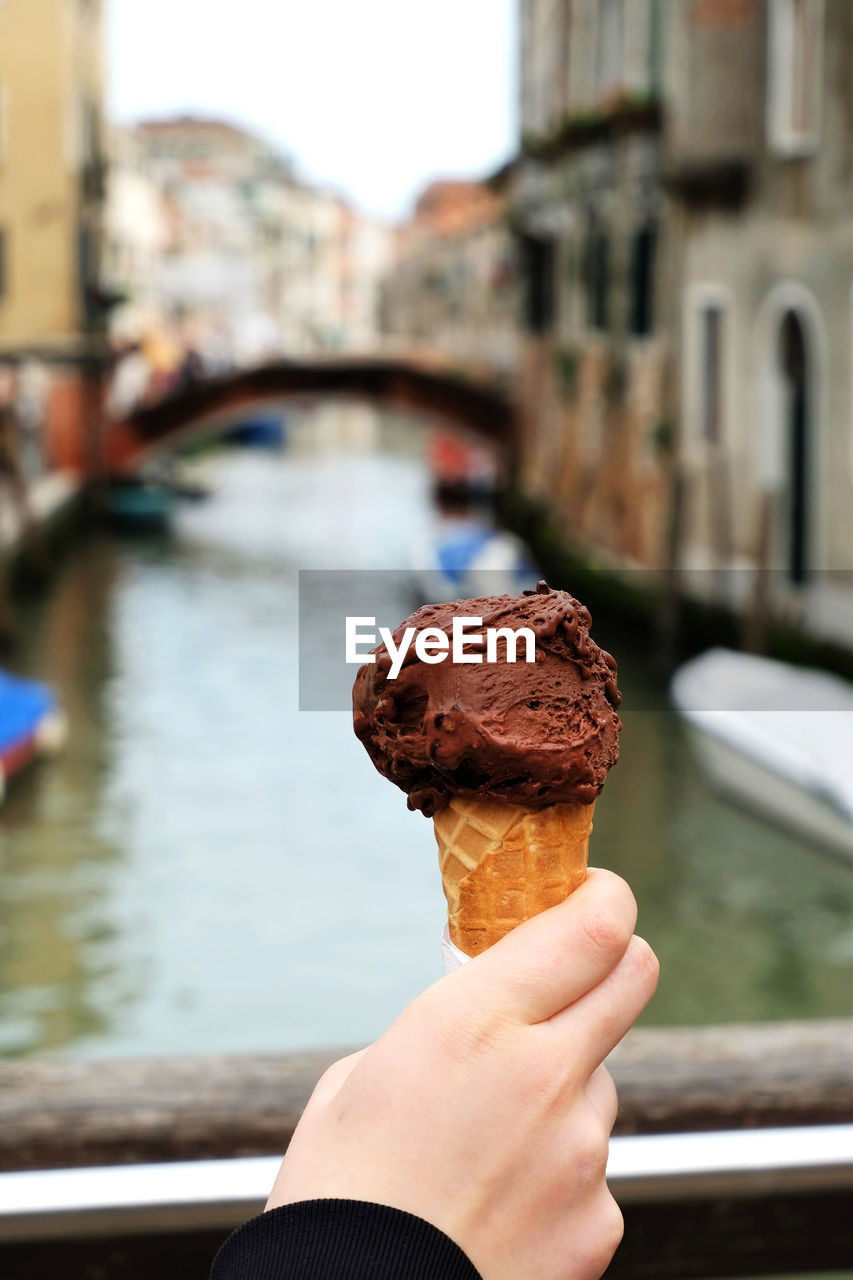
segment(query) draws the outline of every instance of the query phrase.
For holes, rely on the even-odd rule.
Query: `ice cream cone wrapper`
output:
[[[458,949],[450,939],[448,923],[444,924],[441,936],[441,956],[443,973],[446,974],[460,967],[469,961],[470,957]]]
[[[454,799],[433,817],[444,890],[448,906],[448,941],[455,951],[469,958],[480,954],[519,924],[562,901],[585,880],[594,805],[555,804],[539,810],[531,810],[499,801]],[[443,946],[445,969],[453,953]]]

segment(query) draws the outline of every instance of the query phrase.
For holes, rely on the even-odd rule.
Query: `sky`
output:
[[[393,220],[405,215],[419,191],[436,176],[485,176],[513,154],[517,136],[516,0],[262,0],[107,0],[109,102],[112,118],[122,123],[179,113],[214,115],[254,129],[289,153],[302,176],[339,190],[365,211]]]

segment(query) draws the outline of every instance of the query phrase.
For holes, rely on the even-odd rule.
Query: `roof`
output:
[[[483,182],[476,180],[443,179],[432,182],[422,193],[416,202],[413,221],[427,227],[440,235],[451,235],[460,233],[472,227],[494,221],[500,212],[501,202],[498,196]]]

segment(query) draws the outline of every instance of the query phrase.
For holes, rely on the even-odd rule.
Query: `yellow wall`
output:
[[[83,101],[90,100],[100,121],[102,114],[101,0],[0,0],[0,228],[5,234],[5,284],[0,300],[0,346],[72,338],[81,328],[77,259],[80,220],[85,211],[81,196],[81,176],[86,159]]]

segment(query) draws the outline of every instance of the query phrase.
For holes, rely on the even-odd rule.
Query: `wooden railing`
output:
[[[180,1161],[282,1153],[319,1075],[344,1049],[311,1053],[190,1057],[94,1062],[25,1061],[0,1064],[0,1169],[14,1170]],[[834,1021],[678,1030],[635,1030],[609,1059],[621,1099],[616,1134],[691,1133],[701,1131],[844,1124],[853,1121],[853,1023]],[[842,1269],[853,1261],[847,1242],[850,1193],[837,1179],[773,1179],[750,1183],[722,1179],[711,1194],[671,1183],[665,1196],[633,1194],[625,1202],[626,1237],[609,1274],[615,1277],[735,1276]],[[225,1216],[219,1229],[144,1233],[130,1239],[99,1231],[100,1240],[3,1244],[0,1230],[0,1270],[5,1277],[52,1275],[60,1256],[64,1280],[91,1274],[99,1259],[113,1258],[111,1278],[150,1275],[154,1256],[158,1278],[205,1276],[213,1248],[232,1224]]]
[[[0,1063],[0,1169],[55,1168],[282,1153],[317,1080],[327,1066],[352,1048],[341,1049],[285,1054],[188,1056],[97,1061],[24,1060]],[[834,1123],[853,1120],[853,1021],[814,1021],[689,1029],[633,1030],[608,1061],[621,1098],[616,1133],[650,1133]]]

